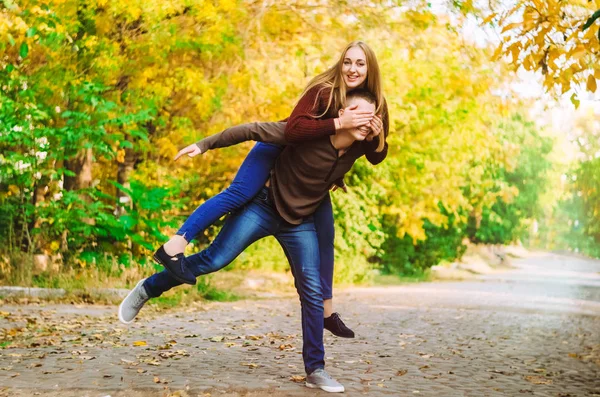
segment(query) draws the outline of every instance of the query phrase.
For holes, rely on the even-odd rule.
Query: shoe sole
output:
[[[192,285],[196,285],[196,279],[192,280],[194,281],[187,280],[181,277],[177,274],[157,257],[155,254],[153,257],[154,261],[161,265],[168,271],[169,275],[170,275],[178,281],[185,284]]]
[[[306,382],[306,387],[314,389],[319,388],[327,392],[334,393],[341,393],[345,391],[345,388],[342,386],[335,387],[327,386],[321,386],[314,384]]]
[[[139,285],[143,283],[146,279],[142,279],[136,285],[128,294],[123,300],[119,306],[118,313],[118,317],[121,322],[125,324],[129,324],[133,322],[137,316],[137,313],[136,315],[132,320],[128,321],[127,321],[123,318],[122,309],[124,303],[130,296],[133,292],[133,291],[137,289]]]
[[[327,330],[333,335],[337,337],[343,338],[347,338],[350,339],[355,338],[355,335],[343,335],[337,334],[327,328],[323,328],[326,330]]]

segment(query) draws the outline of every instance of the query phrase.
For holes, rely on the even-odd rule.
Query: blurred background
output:
[[[379,61],[391,119],[388,158],[375,168],[362,159],[346,177],[349,193],[332,192],[336,222],[336,282],[363,283],[383,275],[427,280],[431,267],[450,266],[478,246],[501,258],[504,246],[567,251],[600,258],[600,107],[595,88],[600,75],[599,1],[552,0],[508,1],[251,1],[1,0],[0,9],[0,284],[11,285],[74,288],[94,286],[124,287],[157,269],[150,256],[198,205],[227,187],[253,142],[173,162],[177,150],[232,125],[253,121],[276,121],[287,117],[309,79],[334,64],[348,41],[363,40],[375,50]],[[272,274],[289,272],[286,259],[277,243],[269,238],[251,247],[230,267],[242,274],[250,270]],[[196,240],[189,252],[201,250],[218,232],[219,223]],[[211,290],[207,280],[197,288]]]

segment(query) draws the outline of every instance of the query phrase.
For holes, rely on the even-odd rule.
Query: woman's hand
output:
[[[356,110],[358,107],[358,105],[351,105],[343,110],[339,118],[340,129],[351,129],[359,127],[368,125],[372,120],[374,115],[371,111],[360,110]]]
[[[192,144],[180,150],[177,154],[174,159],[175,161],[177,160],[182,156],[186,154],[190,157],[194,157],[197,155],[202,153],[200,148],[195,144]]]
[[[375,137],[380,135],[383,130],[383,123],[381,117],[382,116],[376,115],[378,116],[373,117],[369,124],[369,128],[370,127],[372,132],[365,138],[368,141],[372,141]]]

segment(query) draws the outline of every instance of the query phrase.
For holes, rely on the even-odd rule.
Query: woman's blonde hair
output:
[[[353,41],[347,45],[336,64],[324,72],[318,75],[312,79],[304,90],[301,96],[302,97],[310,90],[316,87],[320,87],[319,93],[325,89],[331,89],[331,93],[326,108],[323,113],[319,115],[315,115],[315,119],[324,116],[333,107],[336,111],[342,108],[346,103],[346,85],[343,78],[343,65],[346,54],[349,49],[356,47],[360,48],[365,54],[367,67],[367,76],[362,86],[372,93],[377,98],[376,109],[376,114],[382,115],[384,107],[384,98],[379,67],[375,53],[367,44],[361,41]],[[379,153],[384,147],[384,139],[379,139],[379,144],[376,150]],[[316,107],[319,95],[318,95],[314,105]]]

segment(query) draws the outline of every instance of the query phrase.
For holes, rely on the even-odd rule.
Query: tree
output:
[[[521,67],[529,71],[539,71],[543,76],[543,85],[548,92],[560,95],[572,89],[577,90],[580,85],[592,93],[596,93],[597,81],[600,77],[600,1],[572,0],[526,0],[512,2],[507,8],[505,2],[497,1],[490,2],[491,8],[483,13],[483,23],[497,27],[501,33],[501,41],[495,53],[495,59],[502,55],[510,57],[510,65],[515,71]],[[572,102],[577,106],[579,102],[577,91],[571,97]]]

